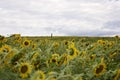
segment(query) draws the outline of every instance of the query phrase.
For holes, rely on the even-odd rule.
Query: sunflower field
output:
[[[51,37],[24,37],[19,34],[14,34],[8,37],[7,37],[0,35],[0,80],[120,80],[120,38],[119,36],[111,37],[59,37],[55,36]]]

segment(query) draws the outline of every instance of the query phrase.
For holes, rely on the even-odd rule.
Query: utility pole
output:
[[[51,32],[51,37],[52,39],[53,35]]]

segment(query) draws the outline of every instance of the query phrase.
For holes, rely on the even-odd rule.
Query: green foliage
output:
[[[56,36],[50,37],[22,37],[19,35],[15,35],[8,37],[0,36],[0,76],[0,80],[35,80],[36,78],[35,74],[37,74],[36,72],[40,70],[43,71],[42,75],[39,73],[38,75],[45,77],[45,78],[38,80],[103,80],[119,80],[120,78],[120,38],[118,37],[77,37],[73,36],[69,37],[60,37]],[[21,65],[23,63],[27,63],[31,64],[29,65],[31,72],[25,74],[20,71]],[[5,44],[10,46],[11,47],[10,52],[5,52],[4,54],[1,50],[1,48],[4,49],[4,47],[2,48],[2,45],[6,45]],[[29,46],[23,46],[23,43],[26,38],[30,43]],[[36,44],[37,45],[33,48],[32,44]],[[100,68],[99,64],[103,66],[103,68]],[[25,70],[25,68],[22,69]],[[43,77],[38,77],[41,78]]]

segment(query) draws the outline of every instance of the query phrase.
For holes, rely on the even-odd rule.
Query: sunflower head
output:
[[[117,35],[115,35],[115,38],[118,39],[120,37]]]
[[[2,43],[7,41],[7,39],[3,36],[0,35],[0,42],[2,42]]]
[[[58,42],[54,42],[53,45],[54,48],[56,48],[60,45],[59,44]]]
[[[106,64],[105,63],[101,63],[95,67],[94,70],[94,75],[98,77],[102,75],[106,70]]]
[[[36,47],[36,44],[32,44],[32,49],[33,51]]]
[[[75,53],[75,49],[73,48],[68,49],[71,51],[69,52],[72,57]]]
[[[45,80],[45,75],[43,71],[39,70],[35,72],[31,78],[31,80]]]
[[[69,42],[68,41],[64,41],[64,45],[68,45]]]
[[[52,55],[52,56],[50,60],[48,60],[48,63],[55,63],[57,66],[58,64],[59,60],[58,62],[60,56],[58,55],[60,54],[55,54],[57,53],[53,54]]]
[[[78,53],[76,48],[73,46],[72,46],[68,48],[68,55],[69,53],[68,57],[70,60],[75,58],[76,57]]]
[[[50,80],[58,80],[55,78],[50,78]]]
[[[29,73],[30,75],[31,71],[31,65],[28,63],[21,63],[21,66],[19,68],[20,76],[23,78],[27,78],[28,76]]]
[[[16,54],[14,50],[11,51],[7,54],[5,55],[4,62],[6,64],[8,64],[9,61],[11,61],[12,57]]]
[[[66,65],[68,60],[67,59],[67,54],[65,53],[63,53],[59,59],[57,63],[58,63],[58,66],[61,66],[62,64]]]
[[[105,41],[101,40],[98,40],[97,43],[100,44],[105,44]]]
[[[119,70],[118,68],[117,73],[113,80],[119,80],[120,76],[120,68]]]
[[[57,80],[56,77],[57,79],[58,73],[57,72],[51,71],[47,73],[48,77],[48,80]]]
[[[92,54],[91,56],[90,54],[90,60],[94,60],[96,56],[96,54]]]
[[[117,53],[115,52],[111,53],[109,55],[110,59],[111,58],[115,57]]]
[[[19,34],[12,34],[10,37],[14,38],[14,40],[19,41],[21,40],[21,35]]]
[[[5,45],[0,48],[0,52],[1,52],[5,53],[3,52],[8,53],[11,51],[11,47],[7,45]]]
[[[60,55],[56,53],[54,54],[52,54],[52,58],[58,59]]]
[[[23,41],[23,47],[27,47],[30,46],[30,40],[27,40],[27,39]]]

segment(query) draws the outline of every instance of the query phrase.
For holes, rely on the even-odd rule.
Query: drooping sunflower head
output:
[[[69,47],[74,47],[75,45],[75,43],[71,41],[70,43],[69,41],[68,47],[71,48]]]
[[[66,53],[63,53],[60,57],[57,63],[58,63],[58,66],[61,66],[62,64],[66,65],[68,61],[68,58]]]
[[[109,54],[109,57],[112,58],[116,56],[118,54],[115,52],[113,52]]]
[[[0,35],[0,42],[2,42],[2,43],[7,41],[7,39],[3,36]]]
[[[103,45],[105,45],[107,41],[102,40],[98,40],[97,43]]]
[[[65,39],[64,44],[64,45],[68,45],[69,41],[66,41]]]
[[[20,42],[21,40],[21,35],[19,34],[15,34],[15,36],[14,37],[16,42]]]
[[[118,69],[116,75],[113,80],[119,80],[120,78],[120,69]]]
[[[95,67],[94,70],[94,75],[97,77],[101,76],[106,70],[106,64],[105,63],[101,63]]]
[[[72,57],[75,53],[75,48],[70,48],[69,50],[71,51],[69,52]]]
[[[12,50],[7,54],[6,54],[4,59],[3,59],[5,64],[9,64],[7,63],[10,62],[12,58],[16,53],[14,50]]]
[[[68,56],[66,53],[64,54],[63,55],[64,60],[63,58],[64,61],[63,63],[65,66],[68,62]]]
[[[39,70],[37,71],[33,74],[33,75],[30,80],[45,80],[45,75],[43,71]]]
[[[115,38],[118,39],[120,37],[117,35],[115,35]]]
[[[38,54],[40,53],[37,52],[33,53],[33,54],[31,58],[31,61],[36,60],[36,58],[40,55]]]
[[[20,76],[23,78],[27,78],[29,76],[27,75],[31,73],[31,65],[29,63],[25,62],[20,64],[22,65],[19,67]]]
[[[54,42],[53,45],[54,48],[56,48],[60,45],[59,44],[58,42]]]
[[[96,56],[96,54],[92,54],[91,56],[90,54],[90,60],[94,60]]]
[[[35,49],[37,45],[35,44],[36,43],[32,44],[32,50],[34,50]]]
[[[41,61],[38,59],[34,60],[36,61],[32,61],[32,65],[33,69],[38,70],[41,64]]]
[[[56,77],[57,79],[58,73],[57,72],[51,71],[47,73],[48,79],[49,80],[57,80]]]
[[[3,45],[0,49],[0,53],[1,52],[5,53],[3,52],[8,53],[11,51],[11,47],[7,45]]]

